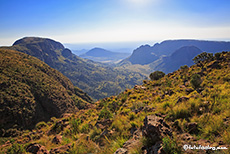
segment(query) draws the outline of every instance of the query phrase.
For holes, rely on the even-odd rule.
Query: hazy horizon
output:
[[[153,42],[159,42],[170,39],[187,39],[214,40],[230,41],[230,22],[229,13],[230,1],[226,0],[201,0],[188,1],[182,0],[99,0],[95,1],[91,0],[86,1],[76,0],[70,0],[66,1],[62,0],[31,0],[9,0],[5,1],[1,0],[0,5],[1,12],[0,16],[1,20],[0,27],[0,46],[11,45],[16,40],[28,36],[32,36],[50,38],[65,44],[97,44],[112,44],[118,42],[142,42],[146,44]]]

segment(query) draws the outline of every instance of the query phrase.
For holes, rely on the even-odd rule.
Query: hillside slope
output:
[[[42,121],[48,121],[52,117],[59,117],[65,113],[73,113],[78,111],[78,107],[81,108],[87,104],[92,102],[91,98],[81,90],[73,85],[68,78],[67,78],[59,72],[53,69],[43,62],[38,59],[23,53],[17,51],[1,48],[0,49],[0,112],[1,110],[0,119],[1,135],[6,135],[6,136],[10,134],[10,130],[7,132],[8,129],[26,129],[33,128],[37,122]]]
[[[194,63],[192,59],[197,55],[203,52],[198,48],[194,46],[184,46],[173,52],[171,56],[165,57],[164,57],[158,60],[159,61],[154,61],[154,62],[149,64],[151,68],[152,68],[155,70],[164,71],[162,72],[168,73],[172,72],[176,70],[182,66],[186,65],[188,66],[192,66]]]
[[[73,84],[77,86],[88,94],[95,99],[100,99],[109,96],[113,95],[120,92],[126,88],[130,88],[139,83],[144,79],[144,76],[138,73],[124,69],[116,69],[91,61],[83,59],[75,55],[68,49],[64,48],[64,46],[60,43],[50,39],[41,38],[33,37],[26,37],[16,41],[11,48],[12,49],[29,54],[38,58],[59,71],[69,78],[73,83]]]
[[[230,151],[230,110],[230,51],[217,54],[211,58],[190,67],[184,67],[172,73],[166,75],[161,79],[152,81],[144,80],[143,85],[137,86],[131,89],[127,89],[123,92],[116,96],[112,96],[99,101],[92,107],[61,119],[54,120],[37,128],[31,132],[26,132],[21,136],[14,138],[8,138],[9,142],[2,142],[0,149],[2,152],[9,151],[15,151],[16,148],[22,151],[30,152],[33,148],[37,147],[37,152],[45,151],[52,154],[56,152],[83,153],[97,153],[101,154],[106,153],[110,154],[117,153],[157,153],[165,153],[169,154],[174,153],[180,154],[185,153],[197,154],[214,153],[221,153],[228,154]],[[185,145],[209,147],[213,147],[206,150],[202,149],[184,149]],[[61,123],[62,129],[60,130],[55,127]],[[36,134],[29,138],[27,137],[31,134]],[[223,149],[219,149],[211,150],[218,147]],[[45,133],[47,132],[54,132],[53,134]],[[1,140],[6,141],[3,137]]]

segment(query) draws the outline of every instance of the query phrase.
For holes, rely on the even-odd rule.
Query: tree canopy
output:
[[[211,59],[209,60],[213,59],[213,53],[210,53],[204,52],[200,54],[193,58],[193,62],[196,64],[206,60],[207,60]]]
[[[149,75],[149,76],[151,80],[158,80],[166,75],[165,74],[165,73],[161,71],[156,71],[152,73]]]

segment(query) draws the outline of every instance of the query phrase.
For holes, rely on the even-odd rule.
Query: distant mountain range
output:
[[[135,50],[133,52],[131,56],[125,59],[117,65],[122,66],[126,68],[130,68],[130,65],[136,65],[137,69],[139,66],[137,65],[147,65],[145,71],[149,73],[156,70],[165,71],[163,72],[168,73],[177,70],[180,66],[185,65],[191,66],[193,64],[192,59],[198,54],[205,51],[206,52],[213,53],[230,50],[230,42],[218,41],[212,41],[192,40],[167,40],[160,43],[156,43],[154,46],[144,45],[141,46]],[[140,72],[142,72],[141,69]]]
[[[88,59],[99,62],[106,63],[116,63],[124,59],[129,56],[131,55],[128,53],[122,53],[109,51],[105,49],[101,48],[94,48],[90,50],[84,54],[81,54],[80,57]]]
[[[87,52],[89,50],[85,49],[80,49],[82,50],[71,50],[73,54],[74,54],[78,56]]]
[[[145,77],[145,76],[139,73],[122,68],[116,68],[110,67],[101,63],[97,63],[90,60],[83,59],[73,54],[70,50],[66,48],[60,43],[50,39],[34,37],[26,37],[16,41],[10,48],[30,55],[38,58],[46,63],[53,68],[57,69],[59,71],[69,78],[73,83],[73,84],[77,86],[88,94],[95,99],[100,99],[109,96],[114,95],[128,88],[132,88],[135,84],[140,84]]]

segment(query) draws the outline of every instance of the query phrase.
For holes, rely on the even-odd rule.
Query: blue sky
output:
[[[52,38],[63,43],[86,43],[119,42],[127,42],[138,41],[145,42],[162,41],[168,39],[194,39],[221,40],[230,41],[230,0],[0,0],[0,20],[0,45],[10,45],[17,39],[27,36],[35,36]]]

